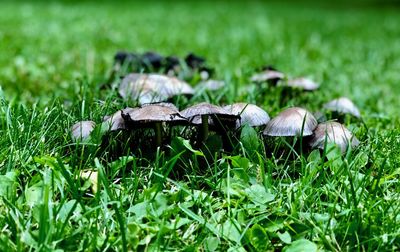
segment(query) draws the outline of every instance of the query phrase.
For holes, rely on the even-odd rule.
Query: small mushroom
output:
[[[284,74],[273,67],[271,66],[267,66],[265,67],[264,67],[262,72],[255,74],[251,77],[251,81],[254,82],[268,82],[273,85],[276,85],[280,79],[286,78]]]
[[[155,132],[156,140],[156,145],[161,147],[162,141],[162,122],[175,123],[180,123],[188,121],[181,115],[177,109],[170,106],[152,104],[141,107],[143,108],[136,109],[127,113],[122,113],[122,116],[129,129],[130,128],[142,128],[153,127]]]
[[[325,104],[323,107],[328,110],[339,113],[344,114],[349,114],[357,118],[360,118],[361,116],[359,109],[356,106],[349,98],[343,97],[339,97],[341,98],[335,99]]]
[[[174,96],[182,94],[183,95],[192,95],[194,92],[193,88],[188,85],[187,83],[176,78],[158,74],[140,74],[134,73],[126,76],[122,81],[119,87],[119,93],[123,98],[128,99],[138,100],[140,104],[165,101]]]
[[[274,118],[268,122],[264,131],[263,134],[267,136],[284,136],[282,137],[291,136],[308,136],[312,135],[314,130],[318,124],[312,113],[302,108],[297,107],[293,107],[285,110],[279,114]]]
[[[181,69],[180,61],[178,57],[172,56],[167,56],[165,60],[165,74],[166,72],[168,76],[175,76]]]
[[[143,66],[147,67],[148,70],[158,71],[161,68],[164,61],[164,57],[159,54],[155,52],[145,52],[141,57],[142,62]]]
[[[318,89],[319,88],[319,84],[308,78],[301,77],[299,78],[290,79],[286,82],[280,82],[280,85],[303,90],[308,91],[313,91]]]
[[[354,136],[352,134],[345,126],[337,122],[326,122],[318,125],[314,131],[314,133],[309,143],[312,148],[316,148],[323,149],[325,148],[325,141],[336,144],[340,149],[342,153],[345,153],[349,145],[353,148],[359,145],[358,139]]]
[[[117,112],[110,116],[106,116],[103,118],[103,122],[106,126],[108,131],[114,131],[123,129],[127,129],[125,122],[126,121],[122,118],[122,114],[127,114],[139,108],[131,108],[127,107],[127,108],[117,111]]]
[[[197,84],[196,89],[199,90],[204,90],[215,91],[221,89],[225,86],[225,83],[226,82],[217,80],[210,79],[208,80],[202,81]]]
[[[197,55],[193,54],[194,53],[189,53],[185,58],[184,60],[187,66],[191,69],[199,72],[202,80],[203,79],[204,80],[209,78],[213,73],[213,69],[206,66],[206,59]]]
[[[198,69],[203,66],[204,66],[206,60],[205,59],[205,58],[199,56],[194,54],[195,53],[190,53],[185,57],[185,61],[188,66],[193,69]]]
[[[244,103],[234,103],[234,104],[223,107],[225,109],[233,114],[241,116],[240,117],[240,121],[237,121],[236,126],[236,128],[238,128],[245,124],[247,124],[252,127],[255,127],[265,125],[270,121],[270,118],[267,112],[262,109],[256,105],[252,104]]]
[[[74,142],[75,141],[84,141],[90,138],[90,134],[94,129],[95,125],[96,126],[95,122],[91,121],[82,121],[75,123],[71,128],[71,136]]]
[[[224,131],[225,126],[230,129],[232,122],[235,128],[236,121],[239,117],[222,108],[218,106],[207,103],[202,103],[195,105],[185,109],[185,110],[181,111],[182,116],[188,119],[192,124],[197,125],[201,125],[199,138],[199,142],[202,143],[208,138],[209,130],[209,124],[217,128],[215,129]]]
[[[114,59],[115,64],[122,65],[127,64],[131,64],[134,62],[138,62],[140,57],[140,56],[134,53],[127,52],[123,51],[120,51],[115,54]]]

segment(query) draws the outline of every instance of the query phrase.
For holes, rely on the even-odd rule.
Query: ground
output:
[[[326,250],[400,250],[399,163],[399,137],[400,49],[399,5],[357,1],[351,4],[342,2],[338,5],[307,2],[303,3],[219,2],[133,3],[118,1],[107,2],[3,1],[0,5],[0,84],[1,88],[0,127],[0,246],[1,250],[127,250],[248,250],[259,251],[304,248]],[[325,101],[342,96],[350,97],[360,108],[365,124],[350,119],[345,123],[361,141],[360,147],[344,156],[334,151],[326,158],[318,152],[305,153],[294,159],[281,160],[263,155],[259,138],[251,129],[243,139],[243,152],[222,155],[212,163],[194,163],[203,154],[187,148],[185,158],[161,152],[156,160],[144,161],[140,156],[128,153],[119,159],[110,159],[95,145],[74,145],[68,131],[75,121],[91,119],[99,123],[103,115],[111,113],[130,104],[121,100],[115,90],[100,89],[111,69],[114,53],[121,49],[140,52],[151,50],[182,57],[189,52],[194,52],[207,58],[208,64],[216,68],[216,78],[227,80],[228,86],[219,95],[199,94],[191,103],[207,101],[222,105],[238,101],[256,103],[274,117],[285,107],[301,106],[313,111],[319,111]],[[282,102],[276,91],[269,89],[260,98],[253,90],[245,91],[249,78],[258,66],[272,64],[292,76],[306,75],[320,82],[319,92],[296,95]],[[177,168],[183,162],[189,168],[177,177],[166,175]],[[78,179],[87,168],[96,172],[95,180]],[[184,140],[176,138],[174,144],[186,148]]]

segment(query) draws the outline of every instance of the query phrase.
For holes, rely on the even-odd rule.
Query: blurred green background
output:
[[[76,94],[82,80],[90,82],[94,87],[104,80],[111,66],[114,53],[121,49],[137,52],[152,50],[167,55],[183,56],[190,51],[207,57],[209,65],[215,67],[219,78],[230,78],[232,82],[246,83],[247,78],[261,65],[272,64],[292,76],[306,75],[322,83],[320,101],[344,95],[354,99],[367,115],[399,117],[400,71],[400,6],[398,1],[341,1],[334,3],[311,1],[232,2],[228,1],[208,2],[200,1],[164,2],[92,1],[1,1],[0,6],[0,83],[7,97],[17,102],[27,103],[38,102],[45,104],[55,97],[69,99]]]

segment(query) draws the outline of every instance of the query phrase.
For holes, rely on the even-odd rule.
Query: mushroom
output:
[[[323,107],[328,110],[339,113],[344,114],[349,114],[357,118],[360,118],[361,116],[359,109],[356,106],[349,98],[345,97],[341,97],[337,99],[335,99],[325,104],[324,105]]]
[[[195,53],[190,53],[185,57],[185,61],[188,66],[193,69],[198,69],[203,66],[204,66],[206,60],[205,59],[205,58],[199,56],[194,54]]]
[[[71,136],[74,141],[84,141],[89,139],[90,135],[90,134],[94,129],[96,125],[95,122],[91,121],[82,121],[75,123],[71,128]]]
[[[151,71],[157,71],[161,68],[164,61],[164,57],[159,54],[155,52],[145,52],[141,57],[142,65]]]
[[[188,119],[192,124],[197,125],[201,125],[200,130],[199,138],[199,142],[202,143],[208,138],[209,130],[209,125],[216,127],[219,132],[220,130],[225,131],[224,127],[231,128],[232,122],[236,126],[236,121],[239,117],[222,108],[218,106],[207,103],[204,102],[187,108],[181,112],[182,116]]]
[[[134,73],[126,76],[122,81],[119,87],[119,93],[123,98],[128,99],[138,100],[139,104],[165,101],[174,96],[182,94],[185,95],[192,95],[194,92],[193,88],[189,86],[189,84],[174,77],[170,77],[165,75],[155,74],[142,74]]]
[[[290,79],[286,82],[280,82],[279,84],[283,86],[291,87],[292,88],[296,88],[307,91],[313,91],[319,88],[319,84],[308,78],[301,77],[299,78]]]
[[[110,116],[104,116],[103,119],[103,124],[107,126],[106,130],[113,131],[124,129],[127,129],[125,122],[126,121],[122,118],[122,114],[127,114],[139,108],[133,108],[127,107],[127,108],[117,111],[117,112]]]
[[[318,125],[314,131],[315,132],[310,140],[309,145],[314,148],[324,149],[326,144],[325,142],[329,143],[333,143],[337,145],[340,149],[342,153],[345,153],[348,147],[350,146],[353,148],[359,145],[358,139],[354,136],[352,134],[345,126],[337,122],[326,122]]]
[[[115,65],[119,67],[125,64],[131,65],[132,63],[140,61],[139,60],[140,56],[136,54],[128,52],[122,51],[120,51],[116,53],[114,57],[114,61]]]
[[[215,91],[221,89],[225,86],[225,83],[226,82],[217,80],[210,79],[208,80],[202,81],[197,84],[196,89],[199,90],[204,90]]]
[[[181,69],[180,61],[178,57],[172,56],[167,56],[165,60],[165,74],[166,72],[168,76],[175,76]]]
[[[251,81],[254,82],[268,82],[273,85],[275,85],[277,84],[279,80],[283,79],[285,76],[284,74],[273,67],[271,66],[267,66],[265,67],[264,67],[262,72],[255,74],[251,77]]]
[[[236,122],[236,128],[238,128],[245,124],[247,124],[252,127],[255,127],[265,125],[270,121],[270,118],[267,112],[262,109],[256,105],[252,104],[244,103],[234,103],[234,104],[223,107],[225,109],[233,114],[238,115],[240,116],[240,120]]]
[[[213,73],[213,69],[206,66],[206,59],[197,55],[193,54],[194,53],[189,53],[185,58],[184,60],[187,66],[193,70],[198,71],[202,80],[208,79],[212,74]]]
[[[121,114],[126,123],[129,128],[142,128],[153,127],[155,132],[156,140],[156,145],[161,147],[162,141],[162,122],[174,123],[184,122],[188,121],[181,115],[177,109],[171,106],[151,104],[152,105],[147,105],[137,109]]]
[[[274,118],[268,122],[264,131],[263,132],[264,135],[269,136],[308,136],[312,135],[314,130],[318,124],[312,113],[302,108],[297,107],[293,107],[283,111]]]

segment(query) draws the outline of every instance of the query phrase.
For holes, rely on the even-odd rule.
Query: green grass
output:
[[[186,250],[279,250],[290,244],[303,246],[310,240],[321,250],[400,250],[399,168],[400,164],[399,131],[400,55],[400,19],[397,6],[334,7],[321,4],[311,9],[311,4],[243,3],[128,3],[18,2],[6,1],[0,3],[0,84],[2,88],[0,112],[0,251],[53,250]],[[183,152],[159,153],[153,161],[131,153],[122,153],[119,159],[112,159],[94,144],[73,144],[68,131],[75,121],[91,119],[99,123],[102,116],[129,105],[120,99],[115,90],[101,90],[99,84],[104,82],[112,65],[113,54],[120,49],[141,52],[149,50],[182,56],[191,51],[206,57],[209,65],[216,68],[217,78],[228,80],[229,86],[220,94],[199,94],[191,103],[205,100],[220,104],[242,101],[257,103],[273,117],[283,108],[279,103],[279,90],[270,89],[263,98],[244,88],[250,75],[261,65],[272,64],[293,76],[307,75],[322,83],[320,91],[292,97],[283,106],[302,106],[314,111],[320,109],[323,103],[339,96],[348,96],[359,106],[369,131],[357,122],[349,121],[347,125],[362,142],[358,149],[342,157],[334,150],[325,158],[317,152],[307,153],[294,159],[267,158],[263,153],[261,143],[250,129],[243,139],[243,149],[232,155],[221,155],[211,162],[205,163],[200,153],[187,149],[181,139],[175,139],[173,147]],[[97,185],[79,178],[82,170],[93,169],[98,176]],[[180,177],[167,176],[180,170]]]

